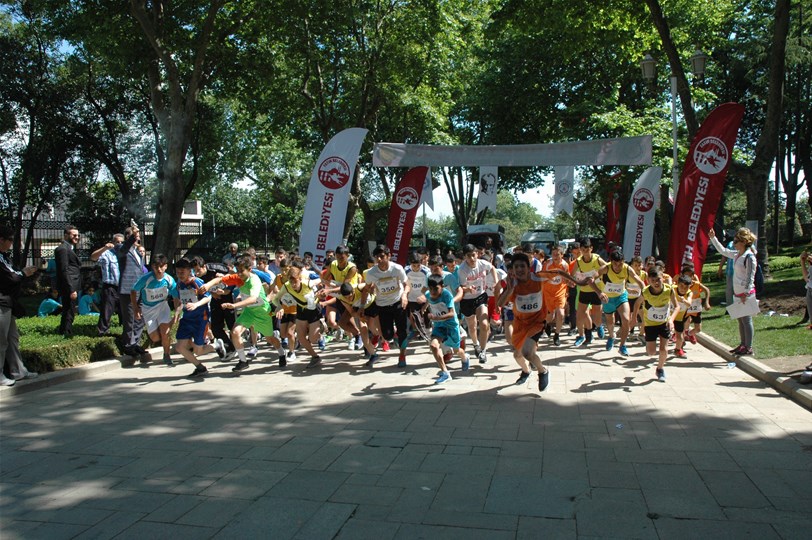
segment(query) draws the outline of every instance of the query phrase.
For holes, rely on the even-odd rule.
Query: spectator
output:
[[[125,230],[125,242],[117,252],[120,275],[119,287],[120,311],[122,317],[123,333],[122,337],[124,353],[133,356],[145,356],[146,352],[140,345],[144,327],[144,320],[135,316],[135,308],[131,300],[132,287],[144,273],[144,262],[137,245],[140,240],[140,230],[132,225]]]
[[[79,315],[90,315],[99,316],[99,310],[95,302],[95,288],[91,285],[84,290],[82,295],[79,299],[78,310]]]
[[[120,272],[118,258],[118,254],[124,243],[124,234],[114,234],[111,241],[91,255],[91,260],[97,260],[101,271],[102,284],[99,311],[99,319],[97,326],[99,336],[104,336],[108,334],[112,316],[115,312],[121,322],[122,320],[118,289],[120,280]]]
[[[57,282],[63,306],[59,331],[64,337],[72,337],[72,326],[75,315],[79,292],[81,288],[81,263],[78,256],[75,252],[75,248],[79,241],[80,235],[76,227],[68,224],[64,230],[63,242],[54,250],[57,270]]]
[[[754,234],[747,228],[740,228],[736,233],[733,239],[734,249],[726,249],[716,238],[715,231],[711,228],[708,233],[711,241],[718,252],[725,257],[732,259],[734,267],[733,280],[733,289],[734,301],[746,302],[751,299],[755,299],[755,277],[757,265],[755,251],[752,246],[756,239]],[[749,355],[753,354],[752,344],[754,336],[754,328],[752,316],[744,316],[737,319],[739,327],[740,339],[740,345],[730,352],[738,356]]]
[[[36,268],[32,266],[19,270],[12,265],[9,251],[13,245],[14,231],[11,227],[0,225],[0,386],[13,386],[17,380],[37,377],[37,373],[28,371],[24,365],[19,350],[19,333],[16,323],[16,318],[25,315],[25,310],[19,301],[20,289],[22,281],[36,272]],[[6,377],[3,367],[8,363],[10,378]]]
[[[60,315],[63,306],[59,301],[59,291],[54,288],[50,288],[46,296],[40,304],[38,310],[38,316],[43,318],[52,315]]]
[[[717,270],[717,277],[721,278],[724,271],[726,282],[726,291],[725,295],[726,299],[726,305],[731,305],[733,301],[733,259],[722,257],[719,267]],[[724,239],[726,242],[726,247],[731,250],[735,249],[732,241],[733,233],[730,231],[724,231]]]
[[[239,248],[237,243],[231,243],[228,248],[228,252],[223,256],[222,261],[229,269],[232,269],[236,263],[238,256],[238,250]]]

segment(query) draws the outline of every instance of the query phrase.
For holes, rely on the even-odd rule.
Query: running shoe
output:
[[[168,355],[164,355],[163,358],[163,362],[169,367],[174,367],[175,365],[170,356]]]
[[[348,350],[353,351],[356,349],[356,341],[353,339],[351,339],[348,343]]]
[[[548,387],[549,383],[549,368],[543,372],[539,374],[539,383],[538,385],[539,391],[544,391]]]
[[[256,346],[252,346],[247,352],[247,356],[252,359],[256,357],[258,350]]]
[[[627,348],[624,344],[619,347],[619,351],[620,355],[625,356],[629,356],[629,353]]]
[[[321,363],[321,358],[317,355],[318,356],[313,356],[308,364],[307,363],[306,369],[314,368],[320,365]]]
[[[362,337],[359,333],[359,335],[355,337],[355,349],[358,350],[362,350],[363,348],[363,342]]]
[[[687,358],[687,355],[684,350],[680,348],[675,350],[675,356],[678,358]]]
[[[240,361],[232,368],[232,372],[239,372],[244,370],[249,366],[250,362],[251,361]]]
[[[326,344],[325,337],[324,339],[323,337],[318,340],[318,348],[321,350],[319,351],[324,351],[326,348]]]
[[[574,344],[575,347],[581,347],[585,342],[585,338],[582,336],[578,336],[575,341]]]
[[[520,375],[515,384],[520,385],[526,383],[530,375],[530,372],[524,372],[522,371]]]
[[[599,338],[602,339],[604,338],[605,334],[605,330],[603,325],[601,325],[597,327],[597,333]]]
[[[665,372],[663,368],[656,368],[656,375],[659,382],[665,382],[666,380]]]
[[[435,384],[441,384],[451,380],[452,378],[449,372],[443,371],[437,379],[436,378]]]
[[[384,339],[382,345],[382,351],[386,352],[390,351],[390,346],[388,341]]]
[[[554,347],[555,346],[560,346],[560,338],[559,334],[555,334],[553,340]]]
[[[295,362],[296,360],[296,355],[294,351],[288,351],[287,356],[287,361],[290,362]]]
[[[287,363],[287,356],[285,352],[283,351],[278,357],[278,362],[280,367],[286,367]]]
[[[401,353],[399,356],[399,359],[397,365],[398,368],[402,368],[407,366],[405,354]]]
[[[208,372],[207,368],[202,364],[198,364],[195,368],[193,372],[188,376],[191,377],[195,377],[202,376]]]
[[[695,335],[695,334],[692,333],[687,335],[688,341],[693,344],[697,344],[697,339]]]
[[[370,368],[378,361],[379,357],[377,353],[373,353],[370,357],[368,361],[364,364],[366,367],[370,367]]]
[[[468,356],[466,354],[465,358],[462,363],[462,371],[465,372],[469,371],[470,365],[470,360]]]
[[[222,339],[218,338],[214,340],[214,348],[217,354],[220,359],[224,359],[226,355],[226,350],[225,345]]]
[[[610,351],[613,349],[614,345],[614,339],[612,338],[608,338],[606,344],[606,351]]]
[[[480,364],[484,364],[487,362],[487,358],[486,353],[485,351],[481,351],[478,355],[478,359]]]
[[[284,338],[281,340],[281,344],[282,348],[287,349],[289,345],[288,338]]]

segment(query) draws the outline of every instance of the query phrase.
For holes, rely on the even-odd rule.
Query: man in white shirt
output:
[[[408,343],[407,314],[408,295],[410,288],[404,268],[400,265],[391,261],[391,253],[389,247],[384,245],[378,245],[372,252],[377,264],[365,272],[365,280],[368,285],[363,291],[361,305],[366,305],[368,295],[374,290],[375,298],[374,304],[379,318],[383,338],[388,341],[395,335],[395,327],[398,340],[398,345],[400,350],[398,367],[406,367],[406,348]],[[374,362],[371,358],[367,364],[370,368]]]
[[[488,318],[488,296],[486,290],[489,277],[495,284],[499,281],[494,267],[491,263],[478,258],[476,247],[471,244],[466,244],[463,249],[464,259],[457,269],[460,284],[463,290],[463,296],[460,308],[468,327],[468,331],[474,346],[474,352],[481,364],[487,361],[486,350],[490,328]]]

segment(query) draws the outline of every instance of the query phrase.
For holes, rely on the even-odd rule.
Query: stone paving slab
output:
[[[395,368],[396,354],[388,353],[374,370],[363,368],[361,354],[335,345],[326,352],[322,369],[306,370],[301,360],[281,370],[265,348],[247,371],[234,375],[227,364],[208,357],[209,376],[196,382],[186,378],[191,366],[127,366],[116,360],[72,372],[60,382],[55,374],[0,392],[0,535],[5,540],[36,538],[317,538],[669,538],[712,537],[807,538],[812,479],[812,415],[803,406],[803,388],[790,399],[702,346],[688,346],[689,359],[668,359],[666,384],[655,381],[653,361],[636,345],[628,359],[604,350],[602,340],[588,349],[572,349],[570,336],[559,349],[543,341],[542,356],[551,371],[551,386],[540,394],[535,373],[525,385],[514,385],[519,371],[502,339],[493,342],[485,365],[474,363],[469,373],[460,373],[458,361],[451,364],[453,380],[441,386],[432,384],[437,369],[422,342],[405,369]]]

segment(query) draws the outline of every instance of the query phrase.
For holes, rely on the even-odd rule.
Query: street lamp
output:
[[[673,74],[670,78],[672,128],[673,156],[672,177],[676,202],[679,184],[678,153],[678,129],[676,112],[677,90],[677,79]],[[692,72],[695,78],[703,78],[708,56],[695,45],[695,50],[690,59]],[[646,53],[640,63],[643,79],[648,83],[652,85],[656,78],[656,61],[650,53]]]

